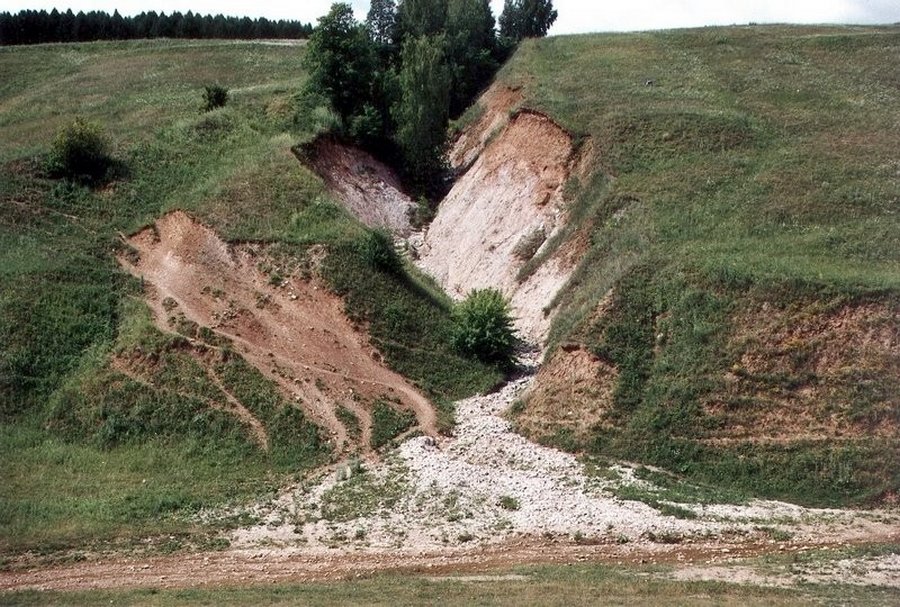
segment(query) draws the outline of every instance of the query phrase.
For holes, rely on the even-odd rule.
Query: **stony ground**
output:
[[[776,551],[780,544],[830,541],[853,541],[897,526],[898,518],[892,513],[810,509],[781,502],[757,500],[727,504],[710,503],[709,498],[674,503],[664,489],[636,476],[637,468],[626,464],[600,466],[560,451],[532,443],[516,433],[502,414],[531,383],[534,360],[525,362],[525,372],[496,393],[471,398],[457,403],[457,426],[453,438],[414,437],[385,454],[381,460],[351,461],[305,485],[288,490],[271,502],[254,506],[249,512],[259,523],[233,532],[231,545],[246,549],[275,547],[313,552],[377,552],[392,550],[431,552],[451,547],[500,544],[523,538],[605,544],[696,543],[735,537],[771,544]],[[619,498],[619,494],[640,495],[641,501]]]
[[[525,360],[525,372],[498,392],[458,402],[456,436],[440,439],[417,435],[377,457],[346,462],[265,502],[237,511],[203,512],[204,521],[241,514],[255,522],[226,534],[231,547],[221,551],[149,556],[136,553],[96,555],[44,564],[34,560],[10,563],[0,573],[0,589],[174,588],[345,579],[387,570],[436,575],[480,574],[528,564],[590,562],[660,566],[654,576],[690,580],[717,580],[751,585],[794,586],[801,584],[865,584],[900,589],[900,561],[891,546],[900,545],[900,514],[895,511],[853,511],[810,509],[779,502],[754,500],[745,503],[715,504],[708,499],[671,501],[664,489],[640,478],[640,469],[624,463],[601,466],[531,442],[516,434],[503,414],[533,379],[534,360]],[[626,490],[644,501],[628,500],[618,495]]]

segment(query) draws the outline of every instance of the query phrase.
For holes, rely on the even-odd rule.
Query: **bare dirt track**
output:
[[[759,541],[699,543],[683,545],[657,544],[637,546],[606,544],[575,544],[565,541],[522,538],[501,545],[426,552],[397,551],[387,554],[359,554],[305,555],[299,552],[254,550],[195,553],[153,557],[117,557],[34,569],[25,563],[0,572],[0,590],[50,590],[71,591],[95,589],[162,588],[194,588],[210,586],[231,586],[352,579],[388,571],[435,576],[484,573],[528,565],[586,562],[625,565],[668,564],[675,567],[674,577],[685,579],[715,579],[719,581],[765,583],[762,579],[750,578],[754,570],[736,563],[775,551],[784,557],[805,553],[813,549],[827,551],[847,547],[845,543],[821,542],[774,545]],[[900,584],[896,569],[882,565],[880,571],[872,571],[870,583],[897,588]],[[820,583],[846,583],[839,570],[833,575],[821,574]],[[774,585],[788,585],[792,580],[779,579]]]
[[[367,436],[371,425],[370,406],[377,399],[414,412],[423,433],[437,435],[436,415],[430,403],[399,375],[388,369],[362,332],[353,327],[344,314],[341,300],[311,279],[263,271],[270,263],[261,250],[250,247],[230,247],[212,231],[182,212],[173,212],[126,241],[135,254],[122,256],[121,263],[144,282],[146,298],[153,311],[155,322],[164,331],[170,332],[187,320],[230,342],[236,351],[281,388],[290,400],[330,434],[338,451],[349,447],[348,431],[335,415],[339,404],[352,411],[361,421],[363,450],[367,447]],[[229,402],[230,408],[240,413],[239,403]],[[254,422],[244,414],[243,419],[252,427]]]

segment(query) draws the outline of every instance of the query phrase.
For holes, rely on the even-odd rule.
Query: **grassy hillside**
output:
[[[593,177],[570,183],[571,235],[582,243],[585,256],[557,304],[559,313],[551,341],[586,347],[594,357],[594,382],[581,396],[581,407],[601,411],[586,428],[549,412],[573,408],[552,386],[535,394],[519,418],[522,428],[545,440],[571,448],[655,463],[705,480],[735,485],[757,493],[817,503],[856,501],[888,496],[900,487],[897,430],[900,419],[900,364],[897,354],[900,311],[900,166],[897,161],[900,76],[896,68],[900,28],[740,27],[634,34],[553,38],[526,43],[501,74],[501,83],[522,88],[527,106],[546,112],[593,150]],[[550,361],[564,371],[569,357],[560,349]]]
[[[661,465],[700,480],[813,503],[848,503],[888,497],[900,488],[898,318],[900,314],[900,166],[897,161],[900,78],[896,69],[900,32],[897,28],[747,28],[569,37],[526,42],[500,75],[501,83],[522,87],[526,105],[545,112],[573,133],[593,160],[591,177],[569,182],[570,237],[584,254],[572,281],[558,299],[549,367],[567,388],[568,352],[588,351],[590,381],[576,400],[547,380],[519,410],[519,426],[538,438],[567,448]],[[272,449],[264,454],[236,419],[210,406],[223,388],[206,380],[183,339],[154,328],[139,285],[116,265],[122,239],[172,209],[186,210],[230,240],[266,242],[272,255],[305,260],[314,244],[330,251],[320,271],[390,363],[441,404],[497,383],[498,370],[469,362],[448,350],[448,302],[417,275],[386,275],[366,263],[363,227],[330,202],[320,180],[296,162],[290,147],[313,136],[330,117],[313,111],[306,122],[296,122],[291,98],[303,82],[302,48],[246,43],[162,41],[0,48],[0,413],[0,552],[66,548],[114,538],[129,544],[165,533],[164,551],[207,537],[191,516],[204,508],[259,496],[333,457],[327,438],[299,412],[288,417],[282,393],[237,355],[215,360],[218,375],[269,428]],[[57,129],[78,115],[103,124],[126,171],[122,178],[94,190],[48,177],[44,159]],[[232,89],[225,109],[200,114],[202,86],[216,82]],[[125,356],[153,362],[154,384],[140,384],[115,366]],[[585,426],[564,416],[575,403],[601,412]]]
[[[271,255],[303,259],[312,244],[325,244],[331,252],[321,272],[346,299],[349,315],[369,330],[388,361],[415,381],[440,404],[497,382],[498,371],[460,358],[446,347],[449,322],[448,303],[416,277],[385,275],[370,268],[360,251],[365,229],[329,201],[320,180],[296,162],[290,147],[314,135],[318,127],[293,120],[292,97],[303,82],[302,47],[223,42],[163,41],[0,48],[0,309],[0,457],[4,462],[0,492],[0,551],[63,548],[117,538],[125,542],[166,533],[165,549],[205,537],[190,516],[203,508],[258,496],[333,457],[326,437],[297,410],[286,405],[281,392],[235,353],[212,361],[223,386],[207,380],[198,362],[215,350],[194,351],[183,338],[157,331],[140,296],[142,286],[119,268],[114,256],[123,250],[120,237],[151,223],[169,210],[184,209],[230,240],[269,243]],[[77,115],[99,122],[111,136],[116,157],[126,168],[124,177],[95,190],[50,178],[42,167],[55,133]],[[212,406],[226,388],[266,424],[272,449],[265,454],[236,419]],[[231,102],[223,109],[201,115],[202,86],[216,82],[231,89]],[[142,383],[123,373],[116,361],[137,359],[152,372],[152,381]]]

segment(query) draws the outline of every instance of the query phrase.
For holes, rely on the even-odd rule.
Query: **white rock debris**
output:
[[[432,550],[474,542],[497,542],[523,536],[617,543],[648,541],[689,541],[724,533],[746,533],[764,525],[794,531],[801,521],[826,520],[835,525],[850,519],[851,513],[808,509],[779,502],[755,500],[746,505],[714,505],[676,504],[684,510],[693,512],[696,518],[668,516],[642,502],[616,498],[615,489],[630,485],[653,490],[653,484],[634,477],[634,468],[623,464],[612,466],[604,479],[587,473],[582,462],[569,453],[536,444],[517,434],[501,414],[521,395],[533,378],[530,374],[514,380],[496,393],[473,397],[457,403],[455,436],[438,441],[424,436],[409,439],[378,461],[343,465],[311,485],[295,488],[269,503],[256,506],[252,511],[261,523],[232,533],[232,545],[247,548],[265,546],[301,547],[305,551],[332,550]]]

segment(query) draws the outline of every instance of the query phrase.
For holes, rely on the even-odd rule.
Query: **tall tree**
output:
[[[498,67],[495,28],[495,20],[488,0],[449,0],[448,7],[447,29],[449,62],[452,71],[453,81],[451,100],[451,113],[455,115],[465,109],[478,92],[490,79]]]
[[[367,15],[366,24],[369,34],[372,39],[377,45],[384,46],[392,45],[395,41],[397,31],[397,6],[395,0],[372,0],[370,9]]]
[[[371,97],[371,88],[376,66],[374,50],[364,26],[355,20],[352,9],[348,3],[334,3],[329,13],[319,19],[319,24],[310,38],[305,59],[305,65],[310,73],[308,84],[312,89],[324,95],[341,118],[345,127],[349,125],[351,117],[360,113]]]
[[[405,167],[412,181],[421,188],[428,188],[436,185],[444,169],[446,150],[446,130],[449,112],[451,77],[446,61],[444,35],[434,36],[422,36],[407,40],[403,47],[401,55],[402,66],[399,76],[400,99],[394,108],[394,117],[397,123],[396,139],[404,158]]]
[[[500,29],[501,35],[517,42],[524,38],[545,36],[558,17],[558,12],[554,9],[552,0],[505,0],[504,9],[500,17]]]
[[[398,18],[399,36],[401,43],[410,38],[414,38],[426,35],[436,35],[443,32],[447,22],[448,0],[401,0],[398,7]]]

